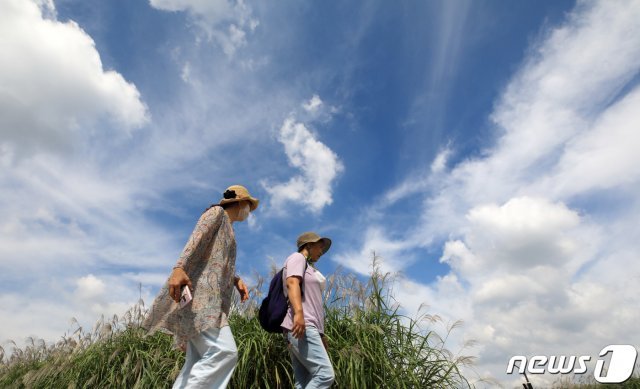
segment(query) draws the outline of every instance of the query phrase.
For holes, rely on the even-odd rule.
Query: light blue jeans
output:
[[[291,332],[286,333],[294,372],[296,389],[313,389],[330,388],[335,379],[334,372],[331,362],[322,342],[319,332],[314,326],[307,326],[305,330],[305,335],[300,339],[296,339]]]
[[[172,389],[193,388],[226,388],[231,378],[237,362],[237,347],[229,325],[221,328],[212,328],[202,332],[191,339],[187,344],[186,357],[185,363],[174,384]]]

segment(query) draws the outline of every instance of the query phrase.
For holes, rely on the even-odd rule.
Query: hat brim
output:
[[[246,201],[250,202],[250,210],[253,211],[257,208],[259,204],[259,200],[255,198],[251,197],[247,197],[243,198],[240,198],[224,199],[220,201],[218,205],[230,204],[235,202]]]
[[[328,251],[332,244],[332,243],[331,239],[324,237],[319,240],[322,241],[323,241],[324,245],[323,250],[323,254],[324,254]]]
[[[320,239],[307,241],[301,244],[298,249],[300,250],[304,245],[311,243],[316,243],[322,241],[323,243],[323,255],[328,251],[331,246],[332,242],[331,239],[325,237],[321,237]]]

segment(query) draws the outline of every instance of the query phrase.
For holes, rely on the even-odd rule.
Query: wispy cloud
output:
[[[0,194],[0,279],[10,289],[0,294],[3,321],[0,343],[11,337],[19,342],[28,335],[54,340],[67,330],[72,316],[85,326],[101,315],[119,314],[139,298],[138,283],[143,283],[142,296],[150,302],[153,290],[163,283],[189,232],[176,227],[176,223],[190,223],[187,208],[199,203],[204,207],[218,200],[223,188],[235,182],[246,184],[267,205],[269,201],[256,183],[260,178],[274,174],[289,175],[297,173],[319,192],[312,204],[328,204],[334,175],[312,168],[323,163],[336,163],[332,169],[339,170],[340,160],[308,130],[282,134],[282,144],[272,137],[272,129],[280,125],[292,106],[300,106],[297,90],[272,87],[260,69],[239,66],[218,50],[202,50],[202,42],[183,36],[167,55],[178,64],[175,75],[162,74],[177,81],[173,95],[151,96],[156,105],[147,106],[137,86],[114,70],[104,70],[93,40],[77,23],[57,21],[52,2],[13,1],[0,4],[2,43],[12,55],[0,60],[0,81],[7,87],[0,91],[0,112],[7,113],[0,120],[0,184],[10,189]],[[297,166],[278,165],[266,156],[281,153],[283,143],[289,144],[291,156],[300,162]],[[258,24],[248,18],[243,25],[237,10],[229,17],[248,32]],[[307,155],[296,142],[297,133],[319,156]],[[262,219],[250,218],[250,231],[260,231]],[[229,29],[230,24],[222,21],[215,28]]]
[[[422,87],[419,94],[415,96],[409,107],[405,125],[411,131],[413,135],[406,147],[411,150],[418,144],[421,148],[425,141],[422,137],[427,133],[422,129],[426,127],[430,128],[429,134],[437,133],[439,135],[445,132],[444,123],[446,108],[450,103],[451,94],[454,86],[454,76],[461,66],[465,46],[469,31],[467,22],[475,3],[467,1],[448,1],[439,3],[425,3],[425,13],[434,13],[438,15],[433,24],[411,23],[420,30],[411,33],[425,35],[425,48],[421,50],[427,50],[428,54],[425,59],[427,72],[417,74],[414,82],[419,83]],[[411,18],[418,16],[410,14]]]
[[[640,317],[626,308],[640,304],[638,289],[625,280],[640,276],[640,266],[628,254],[640,251],[635,215],[639,207],[637,196],[640,186],[637,150],[639,140],[637,107],[639,103],[640,89],[633,81],[640,70],[640,3],[580,3],[561,26],[547,31],[533,46],[522,66],[505,89],[492,115],[497,135],[495,145],[480,156],[446,168],[446,153],[440,155],[422,177],[408,177],[407,182],[388,192],[382,204],[393,205],[409,188],[419,188],[424,200],[421,221],[409,229],[395,247],[420,248],[419,242],[438,242],[445,239],[441,260],[451,267],[450,273],[427,285],[414,285],[434,313],[466,321],[466,335],[480,341],[478,371],[491,374],[504,382],[520,377],[504,377],[504,367],[512,354],[592,355],[611,342],[637,344],[639,340],[633,327]],[[391,249],[390,267],[400,271],[408,266]],[[413,290],[404,305],[414,312],[419,306]],[[385,247],[389,231],[381,230],[378,237]],[[553,378],[537,377],[538,382],[550,383]],[[376,247],[367,238],[363,247]],[[365,263],[351,264],[355,270]],[[619,211],[622,200],[624,211]]]
[[[309,101],[302,104],[304,110],[308,112],[313,113],[317,112],[319,110],[323,103],[319,96],[317,95],[313,95],[313,96]]]
[[[334,192],[345,165],[324,129],[338,109],[363,115],[353,98],[362,86],[350,84],[364,61],[356,57],[338,65],[330,61],[291,74],[285,59],[270,54],[299,46],[288,41],[303,29],[297,24],[277,23],[299,13],[252,4],[258,15],[242,1],[150,1],[159,10],[184,12],[196,30],[180,29],[168,50],[175,65],[171,94],[145,97],[144,84],[136,85],[115,70],[104,70],[94,40],[74,22],[58,22],[52,0],[32,2],[9,0],[0,4],[0,41],[10,55],[0,59],[0,99],[0,185],[11,190],[0,193],[0,279],[8,289],[0,294],[1,340],[33,335],[55,340],[64,332],[72,316],[87,324],[99,314],[119,313],[139,297],[138,282],[146,301],[165,278],[191,227],[175,227],[193,222],[185,207],[214,202],[229,183],[245,183],[262,201],[261,209],[246,224],[253,237],[269,235],[259,250],[278,259],[292,244],[286,233],[269,231],[273,219],[266,210],[305,208],[317,217],[331,204],[339,205]],[[463,160],[455,142],[432,147],[440,153],[372,202],[360,220],[332,220],[333,226],[358,224],[357,247],[332,254],[336,261],[362,273],[368,272],[371,251],[383,256],[383,270],[408,270],[393,293],[407,310],[415,313],[423,302],[449,322],[465,318],[464,336],[480,340],[478,371],[502,377],[509,353],[533,353],[533,349],[551,353],[594,353],[602,343],[633,342],[637,317],[639,270],[637,256],[640,231],[633,217],[640,209],[637,198],[640,174],[638,126],[640,43],[638,2],[580,3],[559,28],[546,29],[527,51],[527,56],[498,99],[491,117],[495,137],[480,156]],[[446,3],[429,39],[431,60],[421,83],[425,92],[410,109],[407,122],[443,130],[440,114],[446,106],[450,77],[461,60],[470,3]],[[384,7],[374,2],[356,8],[364,16],[348,27],[332,58],[344,58],[363,49]],[[432,257],[426,264],[449,270],[428,284],[419,283],[413,272],[425,251]],[[358,201],[349,203],[355,214],[370,195],[346,191]],[[336,86],[341,91],[331,96],[309,84]],[[260,36],[258,20],[280,35]],[[406,137],[422,149],[425,143],[415,137]],[[274,82],[274,74],[287,79]]]
[[[210,1],[192,0],[150,0],[150,4],[155,8],[168,11],[183,11],[188,12],[207,35],[209,40],[217,42],[228,57],[233,57],[236,51],[247,44],[247,34],[253,33],[259,24],[258,20],[252,16],[251,8],[242,0],[214,0]]]
[[[75,317],[84,325],[95,320],[97,314],[119,314],[138,299],[137,282],[158,282],[155,272],[171,263],[182,242],[146,215],[158,209],[180,216],[182,210],[169,208],[161,194],[196,179],[184,173],[179,179],[180,161],[190,160],[171,150],[180,146],[180,132],[170,132],[171,125],[154,123],[137,87],[114,70],[105,70],[92,38],[73,21],[59,22],[52,2],[11,1],[0,3],[0,43],[7,53],[0,62],[0,170],[0,185],[11,189],[0,193],[0,278],[10,289],[0,295],[4,320],[0,342],[12,337],[19,342],[27,335],[41,336],[49,340],[59,337],[68,327],[70,318]],[[99,293],[98,286],[109,282],[109,294]],[[207,147],[199,147],[190,158],[206,153]],[[139,275],[122,277],[123,268]],[[56,314],[41,307],[56,307]]]

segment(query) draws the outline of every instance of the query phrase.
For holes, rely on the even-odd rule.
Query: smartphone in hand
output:
[[[187,285],[183,285],[182,288],[181,294],[180,301],[179,303],[181,308],[182,308],[191,302],[192,298],[192,294],[189,287]]]

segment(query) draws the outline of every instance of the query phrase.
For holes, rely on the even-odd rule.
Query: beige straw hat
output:
[[[325,237],[321,237],[317,234],[313,232],[305,232],[298,237],[297,242],[298,252],[306,243],[314,243],[322,240],[324,244],[323,250],[323,254],[328,251],[332,243],[331,239]]]
[[[232,185],[226,189],[223,195],[223,199],[220,200],[219,205],[229,204],[230,203],[242,201],[250,201],[250,210],[253,211],[257,208],[259,204],[259,200],[251,196],[247,189],[243,186],[239,185]]]

